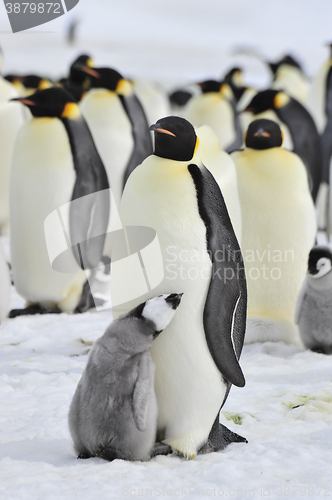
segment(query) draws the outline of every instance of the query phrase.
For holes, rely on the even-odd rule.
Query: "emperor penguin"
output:
[[[91,88],[81,102],[81,110],[90,128],[98,150],[106,168],[111,187],[117,206],[119,205],[124,186],[130,174],[146,157],[152,153],[152,142],[147,121],[142,105],[134,93],[132,84],[113,68],[89,68],[83,65],[81,70],[90,76]]]
[[[90,81],[87,74],[81,71],[82,64],[83,65],[92,69],[94,65],[93,59],[89,55],[85,54],[81,54],[71,63],[68,77],[64,79],[60,82],[61,86],[67,90],[74,97],[77,102],[80,102],[83,97],[90,87]]]
[[[224,77],[223,81],[229,85],[231,89],[236,103],[237,109],[240,112],[244,110],[257,92],[257,90],[253,88],[244,85],[243,77],[243,73],[242,69],[236,66],[230,69]],[[240,120],[241,122],[241,115]]]
[[[7,317],[9,310],[10,286],[10,279],[8,267],[4,255],[1,240],[0,241],[0,326],[4,322]]]
[[[87,272],[97,267],[102,255],[109,215],[109,185],[105,169],[94,144],[91,134],[77,104],[68,92],[63,89],[54,87],[36,93],[28,98],[14,99],[29,108],[34,117],[20,129],[15,146],[12,166],[10,192],[11,230],[10,236],[12,269],[16,288],[19,294],[27,300],[27,309],[12,311],[11,316],[28,313],[60,311],[71,312],[79,307],[84,310],[82,301],[89,298],[84,296],[86,289],[84,283],[87,279]],[[52,265],[50,259],[51,254],[60,258]],[[49,216],[54,227],[45,226]],[[46,228],[50,242],[45,242]],[[56,231],[60,227],[61,235]]]
[[[1,64],[0,66],[0,234],[7,234],[9,231],[9,185],[10,171],[12,160],[14,144],[17,134],[24,122],[24,116],[21,110],[13,103],[9,101],[13,98],[20,96],[15,87],[1,76]],[[0,58],[2,61],[2,54]]]
[[[295,316],[295,322],[298,324],[301,338],[305,347],[314,351],[332,355],[332,306],[331,302],[332,282],[332,253],[330,248],[326,246],[316,246],[310,251],[308,262],[308,271],[297,300]]]
[[[238,187],[242,213],[242,233],[241,246],[245,263],[248,288],[248,316],[245,343],[261,341],[283,341],[287,343],[299,344],[299,335],[294,320],[295,303],[306,271],[307,256],[314,243],[316,234],[316,221],[315,208],[310,193],[305,166],[299,156],[282,148],[282,133],[277,123],[271,120],[261,119],[251,122],[245,136],[245,149],[231,154],[237,170]]]
[[[155,151],[131,175],[126,185],[120,205],[120,216],[124,226],[148,226],[156,231],[164,266],[164,274],[162,280],[147,297],[157,293],[174,293],[180,289],[184,294],[181,306],[176,316],[163,335],[154,342],[151,353],[156,366],[156,378],[155,385],[159,409],[157,438],[185,457],[192,458],[198,453],[221,450],[231,442],[242,442],[246,440],[230,431],[219,423],[219,412],[227,397],[232,383],[241,388],[246,383],[238,361],[244,340],[247,295],[242,256],[221,191],[211,172],[203,165],[198,157],[198,139],[192,125],[186,119],[172,116],[160,119],[149,128],[155,132]],[[112,310],[115,318],[120,312],[127,311],[138,302],[134,300]],[[114,289],[123,291],[127,284],[121,277],[118,283],[111,282]],[[136,287],[135,276],[131,276],[130,287]]]
[[[316,123],[316,125],[321,137],[322,155],[322,171],[321,182],[317,204],[319,229],[323,230],[327,230],[329,238],[332,230],[331,202],[329,198],[330,186],[330,167],[332,155],[332,149],[331,145],[332,141],[332,44],[329,44],[330,55],[328,60],[322,66],[313,80],[309,93],[307,105]]]
[[[141,79],[132,80],[134,94],[135,93],[142,105],[149,125],[155,123],[160,116],[167,116],[171,113],[170,102],[166,93],[160,85],[155,82]]]
[[[273,89],[284,91],[293,98],[305,106],[307,99],[310,86],[309,80],[304,73],[300,64],[292,55],[288,54],[275,63],[271,62],[268,63],[273,75],[273,80],[270,87]]]
[[[301,157],[307,168],[313,201],[317,200],[316,199],[321,179],[322,163],[322,159],[320,143],[320,138],[314,121],[310,114],[302,104],[284,92],[271,89],[257,93],[248,105],[245,111],[252,114],[251,120],[263,118],[271,119],[285,126],[281,129],[288,131],[290,135],[292,146],[283,143],[284,147],[288,148]]]
[[[155,367],[150,355],[150,350],[152,343],[170,323],[180,303],[182,294],[173,293],[158,296],[144,302],[125,315],[110,324],[103,336],[98,339],[90,351],[88,363],[73,397],[69,413],[69,427],[78,458],[88,458],[97,456],[110,461],[117,459],[145,461],[149,459],[155,443],[157,422],[157,404],[154,386],[154,375]]]
[[[195,128],[204,124],[210,126],[217,135],[219,139],[221,148],[228,152],[239,148],[242,144],[242,133],[235,102],[230,86],[226,83],[213,80],[208,80],[199,84],[202,90],[202,94],[190,100],[184,115],[187,120],[192,123]]]

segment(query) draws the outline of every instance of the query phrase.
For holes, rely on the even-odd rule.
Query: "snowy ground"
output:
[[[103,333],[111,318],[109,311],[74,316],[64,314],[17,318],[0,327],[0,498],[8,500],[40,500],[150,497],[201,498],[205,497],[254,498],[323,498],[332,496],[332,358],[279,343],[255,344],[244,348],[241,362],[247,383],[244,389],[233,388],[222,413],[222,423],[248,439],[248,444],[233,444],[223,452],[197,457],[191,462],[175,457],[158,457],[147,463],[107,462],[98,459],[76,460],[67,425],[67,415],[71,399],[87,360],[87,352],[92,343]],[[243,63],[248,83],[266,85],[269,75],[262,63],[247,57],[231,58],[233,47],[244,45],[257,47],[273,60],[289,50],[302,61],[309,76],[313,76],[328,54],[322,44],[331,40],[332,0],[281,0],[277,2],[233,0],[172,0],[156,2],[151,0],[94,1],[82,0],[71,14],[49,24],[22,34],[11,35],[2,2],[0,6],[0,42],[5,54],[5,72],[36,72],[56,77],[65,73],[69,62],[83,49],[94,55],[98,65],[111,64],[126,75],[155,79],[169,86],[173,83],[219,76],[233,65]],[[64,32],[70,19],[80,18],[79,38],[75,46],[69,47],[64,40]],[[12,308],[23,305],[22,299],[12,290]]]
[[[131,463],[117,460],[109,464],[100,459],[77,460],[72,445],[67,424],[68,407],[87,360],[87,353],[92,343],[103,333],[111,318],[110,312],[90,312],[83,315],[51,315],[17,318],[1,326],[0,345],[0,406],[1,410],[0,439],[0,498],[18,500],[91,498],[160,497],[200,498],[209,496],[238,498],[321,497],[332,496],[332,381],[331,358],[280,343],[253,344],[244,348],[241,363],[247,383],[244,389],[233,388],[222,413],[221,422],[248,439],[249,444],[232,444],[225,451],[197,457],[191,462],[175,457],[158,457],[147,463]],[[24,303],[12,290],[12,307],[18,307]]]

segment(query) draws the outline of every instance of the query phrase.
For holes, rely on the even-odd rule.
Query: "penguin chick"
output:
[[[74,442],[74,446],[79,458],[87,458],[97,456],[110,461],[115,459],[136,460],[147,460],[155,442],[157,421],[157,403],[154,388],[154,364],[150,356],[150,348],[154,339],[165,329],[172,319],[181,300],[182,294],[173,293],[158,296],[146,301],[112,323],[101,338],[97,340],[90,353],[87,366],[78,385],[71,404],[69,414],[69,428]]]
[[[332,286],[332,253],[330,248],[326,246],[316,246],[310,251],[308,262],[308,271],[297,300],[295,316],[295,321],[298,325],[301,338],[305,347],[314,351],[328,354],[332,354],[332,304],[331,300]]]

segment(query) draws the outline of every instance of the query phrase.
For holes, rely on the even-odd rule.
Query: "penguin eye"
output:
[[[326,258],[322,258],[318,260],[317,265],[317,269],[320,270],[327,266],[329,262],[330,261]]]

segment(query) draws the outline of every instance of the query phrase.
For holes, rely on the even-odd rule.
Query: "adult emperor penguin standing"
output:
[[[195,128],[205,124],[211,127],[217,135],[219,139],[221,148],[227,151],[232,151],[239,148],[242,144],[242,133],[235,102],[231,88],[227,83],[212,80],[208,80],[199,84],[202,90],[202,94],[191,99],[185,113],[185,118],[192,123]]]
[[[84,301],[90,298],[84,294],[90,289],[83,286],[87,278],[84,270],[96,268],[101,258],[109,216],[109,185],[105,169],[99,156],[87,125],[81,114],[78,106],[69,93],[56,87],[37,92],[32,97],[15,99],[28,107],[33,116],[20,130],[15,146],[11,176],[10,196],[11,214],[11,255],[14,280],[18,293],[28,301],[27,309],[14,311],[12,315],[50,311],[63,311],[84,310]],[[51,227],[44,225],[51,215]],[[50,260],[51,253],[54,257],[53,270]],[[46,227],[49,241],[45,241]]]
[[[331,328],[332,318],[332,306],[331,302],[332,282],[332,253],[330,248],[326,246],[316,246],[310,251],[308,262],[308,271],[297,300],[295,316],[295,321],[299,326],[300,335],[305,347],[315,351],[327,354],[332,354],[332,332]]]
[[[90,68],[82,66],[82,71],[89,75],[91,80],[91,89],[81,101],[81,110],[89,125],[98,150],[105,166],[116,204],[119,205],[124,185],[130,174],[146,157],[152,153],[152,142],[145,114],[142,105],[134,93],[132,85],[129,81],[124,79],[116,70],[109,68]]]
[[[300,64],[294,57],[288,54],[284,56],[278,61],[274,63],[270,62],[267,63],[273,74],[273,81],[270,88],[284,91],[305,106],[308,95],[310,84],[308,79],[304,73]]]
[[[186,120],[179,117],[165,117],[149,128],[155,132],[155,151],[132,173],[125,187],[120,208],[121,219],[124,226],[148,226],[156,231],[164,263],[164,279],[148,294],[184,292],[181,308],[163,336],[154,341],[151,353],[156,366],[156,380],[155,384],[159,410],[157,438],[187,458],[192,458],[199,452],[218,451],[233,441],[246,441],[242,437],[235,435],[219,423],[219,411],[226,399],[232,383],[242,388],[245,382],[238,360],[242,349],[245,329],[246,305],[246,284],[241,252],[220,189],[213,176],[200,162],[195,154],[198,142],[194,127]],[[122,312],[130,310],[138,300],[127,303],[114,312],[115,316]],[[116,288],[126,287],[121,277],[118,283],[112,284]],[[133,278],[130,287],[134,287]]]
[[[8,233],[9,229],[9,185],[10,171],[12,160],[14,145],[17,134],[24,122],[24,116],[21,110],[13,103],[8,101],[11,99],[19,96],[18,92],[12,84],[1,77],[2,61],[2,55],[0,49],[0,233]]]
[[[292,147],[284,143],[284,147],[288,148],[301,157],[307,168],[310,184],[312,196],[315,202],[321,180],[322,164],[322,159],[320,142],[320,138],[314,121],[310,114],[302,104],[285,93],[277,90],[270,89],[257,93],[244,111],[252,113],[251,121],[262,118],[272,119],[278,123],[286,129],[290,135]]]
[[[260,341],[284,341],[288,343],[299,343],[299,336],[294,321],[295,302],[306,272],[307,256],[314,243],[316,234],[316,221],[315,208],[310,194],[306,170],[303,162],[297,155],[282,148],[282,135],[279,125],[272,120],[260,119],[251,123],[245,137],[245,149],[231,154],[237,170],[238,187],[242,213],[242,235],[241,246],[245,261],[248,290],[248,317],[245,343]]]

